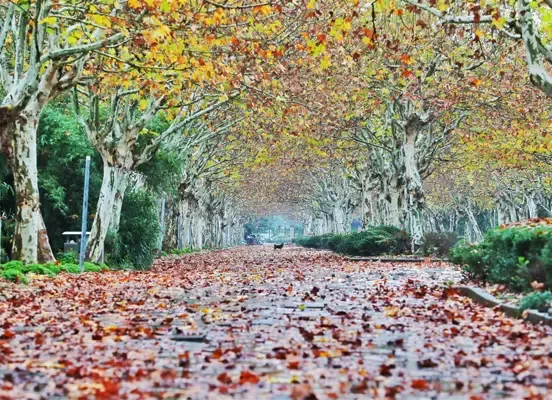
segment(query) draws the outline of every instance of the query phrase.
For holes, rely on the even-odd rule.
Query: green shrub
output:
[[[81,272],[80,267],[79,265],[75,264],[63,264],[60,266],[61,272],[72,273],[79,273]]]
[[[24,264],[20,261],[10,261],[2,265],[2,269],[6,270],[9,269],[16,269],[22,271],[23,271],[24,267]]]
[[[7,268],[2,270],[2,276],[4,279],[18,283],[23,283],[27,284],[28,280],[20,269],[14,268]]]
[[[449,254],[451,249],[457,241],[457,237],[456,233],[452,232],[428,232],[424,234],[423,243],[423,251],[424,255],[433,255],[441,257],[445,256]]]
[[[462,243],[451,249],[449,255],[449,261],[462,266],[464,271],[469,278],[479,280],[485,281],[487,280],[490,268],[484,263],[484,257],[486,253],[484,244],[478,245]]]
[[[77,253],[73,251],[68,251],[70,252],[61,252],[56,255],[56,258],[59,263],[64,264],[77,264],[79,261],[77,257]]]
[[[329,234],[297,238],[295,242],[303,247],[321,249],[329,249],[346,255],[363,256],[375,256],[383,254],[400,254],[408,251],[410,242],[410,238],[407,233],[395,227],[383,226],[369,228],[362,232],[335,235]]]
[[[44,265],[55,274],[57,274],[61,272],[61,266],[53,263],[49,263]]]
[[[92,263],[86,262],[85,262],[83,266],[84,266],[84,271],[87,272],[102,272],[102,268],[98,265]]]
[[[552,294],[549,290],[545,292],[534,292],[522,298],[520,302],[520,307],[521,311],[529,309],[534,309],[542,312],[546,312],[550,308],[552,300]]]
[[[480,244],[474,245],[460,245],[452,249],[450,255],[451,262],[461,265],[466,273],[471,277],[493,283],[504,284],[514,291],[524,291],[530,289],[530,283],[534,281],[542,282],[548,287],[552,287],[552,227],[542,226],[537,227],[523,226],[514,226],[505,228],[488,231]]]
[[[24,274],[31,273],[39,275],[54,276],[61,272],[74,273],[80,273],[80,267],[76,263],[58,264],[51,263],[43,264],[33,264],[23,265],[23,263],[19,261],[11,261],[1,266],[2,275],[5,279],[16,282],[28,283],[28,281]],[[110,269],[104,264],[98,265],[86,262],[83,269],[87,272],[102,272]]]
[[[47,265],[35,264],[30,264],[25,266],[25,272],[30,272],[35,274],[42,275],[54,276],[57,274],[51,270]]]

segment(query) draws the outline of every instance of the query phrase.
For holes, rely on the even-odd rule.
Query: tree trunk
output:
[[[342,205],[340,202],[336,202],[334,208],[333,218],[335,227],[334,229],[335,233],[342,234],[342,233],[346,233],[345,212]]]
[[[20,119],[15,122],[15,130],[12,140],[12,148],[13,152],[12,165],[16,203],[16,223],[13,247],[13,257],[27,264],[38,262],[38,232],[41,226],[41,221],[38,185],[37,152],[36,131],[38,127],[39,115],[22,115]]]
[[[104,159],[104,166],[102,186],[98,202],[89,240],[87,246],[87,252],[88,256],[92,262],[100,262],[104,251],[105,240],[109,229],[112,225],[112,219],[116,203],[116,199],[117,193],[122,193],[122,188],[128,183],[128,172],[122,168],[118,167],[114,167],[110,165]]]
[[[37,241],[38,243],[37,254],[38,262],[43,263],[55,262],[55,258],[51,248],[45,224],[41,213],[39,213],[39,228]]]
[[[482,240],[483,236],[478,223],[472,210],[471,203],[470,199],[469,201],[468,199],[468,203],[465,209],[467,217],[468,217],[468,222],[467,226],[471,227],[470,228],[470,232],[474,234],[469,236],[471,236],[470,240],[474,242],[479,242]]]
[[[532,193],[528,195],[527,196],[527,204],[528,218],[533,219],[531,218],[536,218],[538,215],[538,208],[534,198],[534,194]]]
[[[401,200],[400,202],[401,192],[400,188],[390,188],[389,195],[389,214],[387,218],[387,224],[397,227],[404,227],[404,218],[402,218]]]
[[[119,185],[115,192],[114,199],[113,214],[111,220],[111,224],[110,229],[115,232],[119,231],[121,217],[122,207],[124,200],[125,194],[129,184],[129,180],[130,176],[126,173],[122,173],[121,180]]]

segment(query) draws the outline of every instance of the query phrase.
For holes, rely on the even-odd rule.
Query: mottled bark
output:
[[[41,212],[39,215],[39,223],[37,253],[38,262],[45,263],[54,262],[55,260],[54,254],[53,254],[49,240],[46,227]]]
[[[101,260],[104,250],[105,239],[109,230],[112,225],[112,220],[117,201],[116,197],[118,193],[124,193],[124,189],[128,183],[129,176],[129,172],[123,168],[119,167],[114,167],[104,160],[104,167],[102,185],[98,201],[94,220],[89,240],[87,246],[87,252],[88,256],[92,262],[98,262]]]
[[[15,123],[15,130],[12,140],[12,148],[13,152],[12,167],[14,179],[14,188],[16,200],[16,226],[12,253],[14,258],[27,263],[36,263],[38,259],[38,233],[41,221],[38,185],[37,153],[36,132],[38,126],[39,116],[33,113],[26,115],[22,115]]]

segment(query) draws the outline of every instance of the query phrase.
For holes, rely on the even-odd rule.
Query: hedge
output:
[[[478,244],[463,244],[453,248],[450,254],[450,261],[461,266],[469,277],[487,282],[507,285],[509,289],[516,291],[525,291],[530,290],[532,281],[544,283],[546,288],[552,288],[552,226],[541,225],[543,226],[515,226],[488,231],[485,235],[483,241]]]
[[[362,232],[347,234],[330,234],[310,236],[306,236],[296,239],[294,243],[307,248],[324,249],[328,249],[342,254],[356,256],[377,256],[383,254],[403,254],[409,251],[410,245],[410,237],[406,232],[397,228],[388,226],[381,226],[368,229]]]

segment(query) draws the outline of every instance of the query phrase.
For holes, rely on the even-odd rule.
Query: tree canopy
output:
[[[171,212],[169,241],[198,246],[240,239],[238,227],[260,216],[283,215],[301,222],[312,232],[346,232],[355,217],[366,225],[389,224],[407,229],[417,241],[427,230],[466,229],[476,239],[484,227],[549,213],[552,111],[550,69],[552,37],[552,9],[549,0],[507,2],[396,0],[302,0],[265,2],[196,0],[60,1],[0,0],[0,135],[6,165],[15,201],[13,255],[29,262],[53,257],[47,234],[52,218],[41,213],[48,201],[63,215],[76,212],[53,169],[43,170],[40,150],[74,162],[70,153],[94,154],[103,177],[94,205],[92,231],[87,254],[99,261],[112,232],[118,232],[126,194],[140,190],[153,191],[161,168],[168,168],[163,189]],[[41,144],[37,154],[37,137],[66,146],[59,133],[65,128],[76,145],[65,154]],[[47,136],[40,136],[40,127],[49,130]]]

